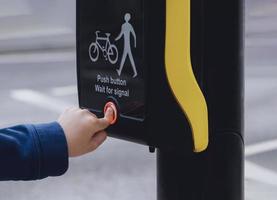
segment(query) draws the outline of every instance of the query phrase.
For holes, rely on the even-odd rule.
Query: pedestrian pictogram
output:
[[[134,74],[133,77],[134,79],[137,75],[137,71],[136,67],[132,53],[131,49],[131,33],[134,38],[134,46],[136,49],[136,34],[133,27],[129,22],[131,18],[131,15],[128,13],[126,13],[124,17],[125,23],[122,25],[120,34],[118,36],[115,40],[117,41],[118,40],[123,36],[124,40],[124,46],[123,55],[121,60],[120,67],[117,71],[118,75],[120,76],[125,63],[128,55],[130,60]]]

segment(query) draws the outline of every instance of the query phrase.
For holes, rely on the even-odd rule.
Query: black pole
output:
[[[192,53],[192,61],[197,64],[200,68],[194,69],[198,80],[206,97],[209,113],[209,127],[210,141],[209,146],[206,152],[199,154],[193,154],[173,153],[163,149],[159,149],[157,153],[157,184],[158,200],[244,200],[244,152],[243,129],[243,12],[244,4],[243,0],[233,0],[229,1],[215,0],[208,1],[196,0],[192,2],[192,34]]]

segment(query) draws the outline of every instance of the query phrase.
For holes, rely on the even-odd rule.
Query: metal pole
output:
[[[195,6],[203,10],[197,14],[194,10],[195,16],[191,19],[201,22],[199,26],[195,25],[196,35],[192,35],[192,41],[195,45],[191,47],[193,58],[193,62],[198,62],[197,66],[201,65],[201,69],[195,69],[197,78],[201,85],[206,98],[209,110],[210,141],[208,149],[206,152],[199,154],[185,154],[181,152],[177,153],[159,149],[157,153],[157,184],[158,200],[244,200],[244,152],[243,129],[243,10],[244,4],[243,0],[233,0],[229,1],[215,0],[208,1],[196,0],[191,9]]]

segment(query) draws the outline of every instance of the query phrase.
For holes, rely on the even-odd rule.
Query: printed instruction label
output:
[[[127,80],[121,79],[117,77],[107,76],[103,76],[99,74],[96,77],[96,82],[94,85],[94,89],[96,93],[99,93],[109,95],[116,96],[120,98],[125,97],[130,97],[130,89],[128,88],[128,84]],[[123,88],[125,89],[122,89]]]

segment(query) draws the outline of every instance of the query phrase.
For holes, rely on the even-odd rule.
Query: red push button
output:
[[[111,120],[110,121],[111,126],[112,125],[116,123],[117,119],[117,110],[116,106],[113,102],[110,102],[106,103],[106,104],[104,108],[104,115],[109,107],[110,108],[113,110],[113,116]]]

